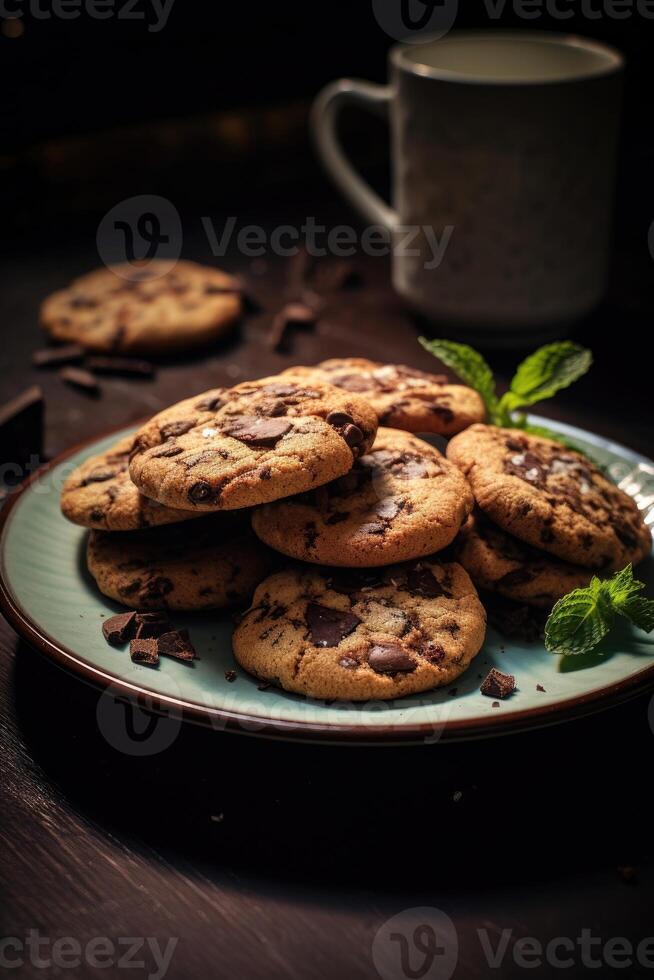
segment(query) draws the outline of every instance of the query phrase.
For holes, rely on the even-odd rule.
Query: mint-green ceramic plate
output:
[[[231,652],[229,618],[215,614],[175,615],[175,622],[189,627],[200,658],[192,667],[167,659],[156,670],[133,665],[126,650],[112,648],[103,641],[100,628],[102,619],[121,609],[97,591],[84,566],[85,531],[68,523],[59,513],[59,491],[66,475],[87,456],[104,450],[123,433],[115,433],[58,460],[37,475],[7,503],[2,514],[3,529],[0,544],[0,597],[5,613],[21,636],[65,668],[121,697],[129,697],[153,711],[167,713],[215,727],[270,737],[369,743],[418,742],[480,737],[547,725],[606,707],[654,685],[654,639],[622,623],[596,656],[572,661],[570,665],[547,653],[541,643],[529,644],[504,639],[490,628],[483,650],[452,694],[446,689],[391,702],[323,703],[272,689],[259,690],[256,682],[238,668],[236,681],[228,683],[224,672],[235,667]],[[585,432],[556,423],[556,427],[587,449],[654,520],[654,464],[626,448]],[[479,692],[479,676],[493,666],[516,675],[518,691],[497,707]],[[654,563],[650,557],[640,573],[654,586]]]

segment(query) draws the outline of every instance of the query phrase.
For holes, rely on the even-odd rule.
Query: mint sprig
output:
[[[442,339],[430,339],[419,337],[421,345],[440,360],[480,394],[484,402],[489,423],[504,427],[520,428],[533,434],[544,435],[562,444],[575,448],[563,437],[542,427],[533,426],[528,423],[524,412],[514,415],[519,410],[551,397],[586,373],[592,364],[592,352],[571,341],[560,341],[543,346],[527,357],[518,367],[510,383],[508,391],[498,398],[492,370],[481,354],[468,345]]]
[[[588,587],[574,590],[558,601],[553,608],[545,626],[545,647],[549,652],[567,656],[587,653],[596,646],[610,631],[614,623],[616,614],[623,616],[639,628],[648,633],[654,630],[654,600],[639,596],[645,584],[633,578],[632,564],[629,564],[610,579],[603,581],[594,576]]]

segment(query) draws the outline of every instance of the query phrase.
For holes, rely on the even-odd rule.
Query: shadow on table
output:
[[[648,776],[642,768],[652,740],[645,697],[589,719],[523,735],[462,744],[361,748],[290,743],[211,731],[171,720],[152,722],[144,714],[132,720],[133,731],[125,742],[106,723],[107,695],[98,713],[99,692],[55,667],[21,641],[15,664],[17,723],[36,763],[73,809],[105,831],[127,838],[132,847],[146,846],[221,870],[283,880],[295,878],[325,886],[352,884],[365,888],[499,885],[641,862],[649,846]],[[147,755],[137,756],[146,725],[154,726],[143,741]]]

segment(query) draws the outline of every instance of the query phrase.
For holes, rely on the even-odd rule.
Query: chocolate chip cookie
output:
[[[346,358],[325,360],[315,367],[291,368],[285,373],[318,378],[336,386],[361,395],[369,401],[378,414],[380,425],[416,432],[432,433],[450,437],[477,422],[484,422],[486,415],[484,405],[479,395],[472,389],[463,385],[450,383],[445,375],[435,375],[402,365],[385,364],[361,358]]]
[[[61,510],[65,517],[74,523],[87,527],[110,531],[126,531],[184,521],[198,516],[196,512],[176,510],[165,506],[142,495],[130,479],[128,469],[129,455],[133,447],[134,437],[129,436],[122,439],[105,452],[88,459],[70,474],[66,480],[61,493]]]
[[[144,494],[171,507],[204,511],[227,510],[257,505],[314,488],[348,472],[357,458],[365,454],[373,443],[378,421],[373,409],[365,400],[318,381],[307,382],[276,376],[252,382],[246,382],[224,391],[214,391],[189,399],[156,416],[137,433],[129,475]]]
[[[605,477],[587,458],[548,439],[509,429],[476,424],[448,443],[447,456],[466,473],[479,507],[500,527],[521,540],[574,564],[597,569],[613,570],[643,559],[651,550],[651,535],[635,502]]]
[[[53,294],[42,303],[40,318],[42,326],[55,340],[78,343],[90,350],[157,354],[209,342],[222,335],[240,316],[243,307],[240,288],[232,277],[219,270],[180,260],[170,269],[168,261],[152,260],[139,271],[127,264],[98,269],[73,281],[69,287]]]
[[[472,492],[460,471],[424,440],[398,430],[380,428],[372,449],[357,460],[349,473],[308,493],[262,506],[253,513],[252,524],[257,535],[276,550],[296,559],[330,565],[356,567],[377,566],[418,558],[439,551],[451,542],[474,505]]]
[[[572,590],[588,586],[593,571],[560,560],[513,537],[491,522],[481,511],[477,511],[465,524],[455,542],[455,553],[457,561],[464,567],[477,587],[492,592],[496,592],[512,600],[541,608],[551,609],[555,602]]]
[[[252,605],[235,630],[233,640],[235,659],[251,674],[288,690],[318,698],[350,700],[393,699],[448,684],[463,673],[483,644],[486,622],[484,609],[466,572],[456,563],[443,564],[432,559],[367,572],[329,570],[300,566],[271,575],[256,588]]]
[[[177,525],[127,533],[91,531],[86,552],[88,568],[102,593],[132,609],[196,610],[225,607],[249,600],[255,587],[271,569],[273,557],[247,528],[246,522],[234,522],[221,515],[213,515],[187,525]]]

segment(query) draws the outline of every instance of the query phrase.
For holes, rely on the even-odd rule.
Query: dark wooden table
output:
[[[558,947],[531,974],[559,976],[553,955],[573,958],[572,976],[601,963],[607,974],[620,959],[620,936],[635,945],[653,934],[654,869],[651,857],[651,711],[648,697],[562,727],[475,743],[374,749],[286,743],[183,727],[166,750],[144,757],[123,754],[101,737],[96,718],[98,693],[45,661],[0,624],[0,953],[20,976],[42,976],[56,940],[68,936],[74,944],[56,948],[75,977],[98,975],[88,951],[77,964],[76,949],[98,939],[104,977],[118,974],[125,956],[144,963],[132,975],[156,974],[150,941],[176,940],[167,977],[286,978],[450,977],[524,976],[517,939],[531,936],[543,944],[561,936],[575,952]],[[288,261],[274,258],[252,263],[230,253],[222,265],[246,274],[263,308],[227,343],[176,362],[162,363],[153,382],[106,380],[97,402],[65,386],[52,374],[31,369],[29,354],[40,342],[35,318],[41,297],[95,264],[94,227],[77,240],[66,239],[61,228],[49,228],[24,251],[14,249],[4,267],[1,288],[6,307],[0,365],[5,399],[37,381],[47,397],[47,452],[52,455],[113,425],[129,422],[197,391],[345,352],[430,367],[430,357],[415,343],[419,328],[389,290],[386,259],[357,259],[362,285],[332,292],[316,329],[294,333],[291,351],[272,354],[265,343],[267,327],[288,293]],[[650,367],[630,350],[645,320],[642,309],[614,301],[583,327],[598,361],[591,375],[545,411],[616,438],[641,451],[652,452]],[[421,905],[449,916],[459,944],[455,966],[452,945],[431,959],[412,945]],[[211,260],[197,215],[185,216],[185,256]],[[507,944],[500,968],[492,970],[484,944]],[[649,976],[644,950],[629,969],[616,969],[623,976]],[[517,354],[490,355],[505,378]],[[269,222],[294,220],[279,203]],[[404,911],[402,919],[375,938],[388,919]],[[411,954],[402,966],[402,945]],[[51,965],[47,976],[65,972]]]

